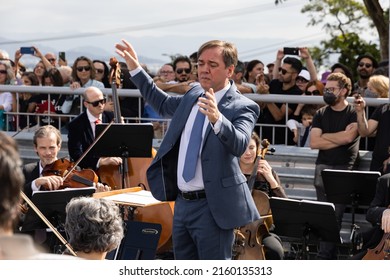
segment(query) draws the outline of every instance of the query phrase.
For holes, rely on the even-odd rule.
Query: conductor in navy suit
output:
[[[162,201],[175,201],[173,228],[173,245],[175,259],[231,259],[235,228],[259,219],[259,215],[247,185],[246,180],[239,167],[239,157],[245,152],[260,111],[257,104],[240,94],[231,78],[238,59],[236,47],[230,43],[217,40],[206,42],[198,50],[198,71],[199,83],[182,96],[171,96],[159,89],[150,77],[140,66],[136,53],[131,44],[123,39],[123,43],[116,45],[117,53],[125,59],[130,71],[131,79],[140,91],[143,97],[159,115],[172,119],[170,126],[156,155],[147,172],[147,177],[153,196]],[[195,174],[192,179],[184,179],[183,172],[187,163],[185,154],[195,147],[188,147],[193,126],[198,110],[205,116],[203,124],[201,148],[194,161],[196,165]]]

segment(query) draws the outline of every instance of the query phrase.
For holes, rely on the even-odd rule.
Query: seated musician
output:
[[[83,103],[86,108],[83,112],[69,123],[68,128],[68,149],[70,157],[73,161],[77,161],[81,158],[83,154],[95,140],[95,128],[97,123],[108,123],[112,121],[114,117],[113,113],[104,110],[105,108],[106,100],[101,90],[95,87],[89,87],[85,89],[83,96],[84,101]],[[118,157],[108,157],[96,158],[92,153],[87,153],[78,165],[83,168],[89,168],[96,171],[101,165],[119,165],[122,163],[122,159]]]
[[[352,259],[361,259],[364,257],[367,259],[375,259],[373,255],[375,255],[369,249],[375,248],[381,241],[383,236],[390,233],[390,174],[387,174],[380,177],[377,182],[375,195],[372,201],[371,201],[369,209],[367,210],[366,219],[374,226],[366,232],[362,232],[362,237],[363,243],[362,250],[353,256]],[[389,250],[389,239],[386,246],[381,250]],[[390,252],[387,252],[387,256],[390,257]]]
[[[39,128],[35,133],[33,139],[34,149],[39,158],[38,162],[29,163],[23,166],[23,172],[25,179],[24,192],[27,197],[31,198],[33,192],[41,190],[57,190],[63,185],[64,181],[63,177],[56,175],[42,176],[42,172],[46,166],[49,166],[58,160],[58,154],[61,148],[62,138],[59,130],[53,126],[47,125]],[[35,231],[34,235],[35,241],[39,244],[43,244],[48,247],[51,251],[57,242],[58,242],[57,237],[52,234],[47,234],[46,231]],[[111,188],[100,183],[96,184],[96,191],[107,191]]]
[[[123,223],[118,206],[111,201],[104,199],[99,199],[91,197],[78,197],[71,200],[66,207],[66,213],[65,230],[69,238],[68,242],[76,253],[78,257],[91,260],[101,260],[105,259],[107,253],[115,249],[119,246],[121,241],[124,236],[124,230]]]
[[[19,155],[16,142],[4,133],[0,131],[0,190],[1,194],[0,197],[0,259],[14,260],[21,259],[65,259],[65,256],[58,256],[58,255],[42,253],[34,243],[31,237],[26,234],[14,234],[14,227],[17,223],[19,217],[20,207],[21,192],[23,188],[24,179],[21,166],[22,162]],[[67,259],[71,258],[75,258],[68,256]]]
[[[257,167],[255,166],[256,160],[260,146],[260,137],[253,131],[251,139],[245,152],[240,158],[240,169],[247,178],[249,187],[251,188],[260,190],[264,192],[270,197],[274,196],[279,197],[287,197],[277,175],[272,169],[268,162],[264,159],[259,159]],[[267,260],[278,259],[283,259],[284,252],[280,238],[275,233],[269,233],[269,236],[263,236],[263,243],[265,251],[265,256]],[[251,187],[251,176],[257,176]],[[268,229],[272,231],[272,228]]]

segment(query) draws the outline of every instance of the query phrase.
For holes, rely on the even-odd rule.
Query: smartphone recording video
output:
[[[299,53],[299,48],[284,47],[283,51],[285,55],[297,55],[298,57]]]
[[[33,55],[35,54],[35,50],[34,47],[21,47],[20,49],[20,53],[23,54],[29,54]]]

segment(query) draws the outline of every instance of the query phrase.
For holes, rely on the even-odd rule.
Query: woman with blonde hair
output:
[[[370,77],[367,86],[367,88],[364,93],[364,97],[383,98],[388,98],[389,96],[389,78],[385,76],[381,75],[375,75]]]

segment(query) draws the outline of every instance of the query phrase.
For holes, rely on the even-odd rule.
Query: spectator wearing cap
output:
[[[329,75],[330,73],[331,75],[331,71],[327,70],[329,71],[324,71],[326,72],[322,73],[321,78],[321,82],[324,86],[326,84],[327,78]]]
[[[374,71],[378,66],[378,62],[377,61],[371,54],[367,53],[362,55],[361,55],[356,59],[357,67],[358,79],[355,83],[353,87],[352,94],[359,94],[363,95],[363,94],[367,87],[367,84]]]
[[[308,82],[309,84],[310,78],[310,74],[308,70],[304,69],[303,68],[296,79],[296,83],[297,87],[302,91],[303,94],[305,92]]]

